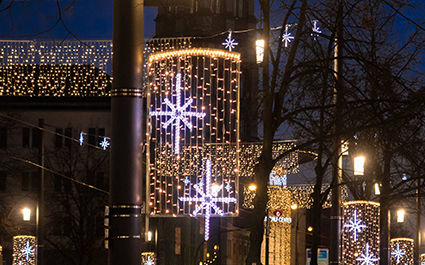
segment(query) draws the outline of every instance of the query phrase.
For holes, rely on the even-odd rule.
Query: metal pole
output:
[[[343,4],[342,0],[338,0],[336,41],[334,51],[335,60],[334,58],[335,86],[334,93],[335,115],[335,121],[334,130],[335,138],[334,143],[335,153],[333,161],[333,168],[332,175],[334,182],[334,186],[332,189],[332,199],[331,197],[332,204],[330,220],[331,228],[329,259],[331,265],[340,264],[341,258],[340,248],[341,232],[341,190],[340,186],[342,182],[342,165],[341,142],[339,132],[341,125],[341,110],[343,90],[341,77],[343,66],[342,62],[343,38]]]
[[[42,128],[44,128],[44,119],[39,119],[39,137],[40,137],[39,141],[40,146],[39,147],[39,163],[41,167],[40,170],[40,183],[38,189],[38,199],[36,217],[36,233],[38,248],[37,259],[36,264],[43,264],[44,256],[43,257],[44,249],[44,232],[43,225],[44,205],[45,197],[44,193],[45,179],[45,169],[44,171],[45,163],[45,153],[44,138],[44,134]]]
[[[270,228],[270,224],[269,209],[267,209],[267,213],[266,218],[267,216],[266,223],[266,240],[265,245],[266,243],[265,256],[265,265],[269,265],[269,246],[270,248],[269,240]]]
[[[417,210],[416,215],[417,213],[416,228],[417,230],[416,235],[415,246],[414,259],[414,263],[415,265],[419,265],[420,252],[421,242],[421,215],[420,194],[420,188],[421,182],[420,184],[420,179],[417,180],[416,200],[416,206]]]
[[[110,212],[109,265],[141,265],[142,235],[144,218],[142,214],[143,192],[143,182],[144,178],[142,170],[142,149],[143,145],[142,136],[142,122],[143,118],[142,111],[142,78],[144,41],[143,36],[143,0],[114,0],[113,36],[113,87],[111,92],[112,132],[110,191]]]

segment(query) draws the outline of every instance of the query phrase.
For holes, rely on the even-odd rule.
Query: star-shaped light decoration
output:
[[[188,176],[186,176],[183,182],[184,182],[185,186],[189,185],[190,184],[190,180],[189,180]]]
[[[84,133],[82,132],[80,132],[79,141],[80,146],[82,146],[84,142]]]
[[[368,243],[366,243],[365,250],[365,252],[361,254],[361,256],[355,260],[361,262],[361,265],[374,265],[375,263],[375,262],[379,261],[379,258],[374,258],[374,257],[373,253],[369,253],[369,247]]]
[[[222,188],[223,185],[211,184],[211,160],[207,158],[206,162],[204,179],[206,183],[205,192],[204,191],[203,184],[195,184],[194,186],[198,197],[180,197],[179,200],[183,202],[196,202],[195,209],[192,213],[194,216],[201,215],[205,215],[205,234],[204,237],[207,242],[209,238],[210,218],[214,210],[214,214],[223,215],[223,211],[215,203],[236,203],[236,198],[221,197],[217,197],[219,192]]]
[[[176,76],[176,102],[175,106],[167,97],[164,101],[166,105],[172,110],[168,111],[151,111],[149,115],[152,116],[169,116],[170,118],[164,123],[162,127],[166,128],[170,125],[176,120],[175,128],[174,143],[174,154],[180,154],[180,122],[184,122],[182,123],[191,130],[193,126],[186,118],[189,117],[203,118],[206,114],[202,112],[194,112],[185,110],[192,104],[193,100],[190,98],[186,103],[182,104],[181,99],[181,75],[179,72]]]
[[[99,144],[103,149],[104,150],[106,150],[109,146],[110,144],[106,137],[104,137],[102,142]]]
[[[289,29],[289,25],[285,25],[285,32],[282,36],[282,41],[284,42],[284,46],[287,47],[288,47],[288,43],[290,43],[294,38],[288,30]]]
[[[230,192],[232,188],[232,184],[231,186],[230,182],[228,182],[225,187],[225,190],[226,188],[227,192]]]
[[[232,32],[233,31],[229,30],[228,36],[225,41],[221,44],[224,45],[226,49],[229,49],[229,51],[233,51],[231,50],[234,49],[236,48],[234,47],[238,45],[238,42],[234,41],[236,40],[232,38]]]
[[[313,20],[313,24],[311,36],[313,36],[315,41],[316,39],[317,41],[317,36],[322,33],[322,32],[318,26],[317,25],[318,21],[317,20]]]
[[[396,244],[396,249],[391,253],[396,259],[397,264],[400,263],[400,259],[407,253],[401,249],[400,248],[400,244]]]
[[[152,260],[150,256],[149,255],[145,263],[143,264],[146,265],[155,265],[154,261]]]
[[[30,247],[30,243],[31,242],[27,241],[25,248],[24,248],[21,250],[23,254],[24,254],[27,261],[29,260],[30,255],[33,255],[34,251],[34,249],[31,245]]]
[[[357,210],[354,211],[353,219],[348,222],[348,224],[344,224],[344,228],[349,228],[349,232],[353,232],[354,240],[356,243],[357,239],[357,233],[360,233],[364,227],[365,229],[366,227],[366,225],[362,224],[362,221],[357,219]]]

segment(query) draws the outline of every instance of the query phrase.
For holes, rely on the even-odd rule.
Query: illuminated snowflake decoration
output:
[[[288,47],[288,43],[290,43],[294,38],[288,30],[289,29],[289,25],[286,25],[285,28],[285,32],[282,36],[282,40],[284,43],[285,47]]]
[[[168,111],[151,111],[149,116],[169,116],[170,118],[164,123],[162,127],[166,128],[170,125],[176,120],[175,128],[174,143],[174,153],[179,155],[180,151],[180,120],[187,127],[192,130],[193,125],[189,122],[187,118],[190,117],[203,118],[206,114],[202,112],[196,112],[186,111],[187,107],[188,109],[194,100],[190,98],[184,105],[181,101],[181,75],[179,72],[176,76],[176,102],[175,106],[167,97],[164,101],[167,106],[172,110]]]
[[[192,213],[195,216],[204,214],[205,218],[205,241],[209,241],[210,219],[213,212],[219,215],[223,215],[223,211],[217,206],[217,203],[236,203],[236,198],[223,198],[217,197],[219,192],[222,188],[222,185],[211,184],[211,160],[207,158],[206,162],[205,173],[204,177],[206,184],[205,191],[204,193],[203,184],[198,183],[194,185],[196,192],[199,196],[195,197],[180,197],[179,200],[183,202],[196,202],[195,209]]]
[[[24,248],[21,250],[23,254],[24,254],[27,261],[29,260],[30,255],[33,255],[34,251],[34,249],[31,245],[30,247],[30,243],[31,242],[27,241],[25,248]]]
[[[313,20],[313,24],[312,31],[313,33],[310,35],[314,37],[314,40],[317,40],[317,36],[322,33],[322,32],[318,26],[317,24],[318,22],[317,20]]]
[[[353,232],[354,240],[356,243],[357,239],[357,233],[360,233],[364,227],[365,229],[366,227],[366,225],[362,224],[362,221],[357,219],[357,210],[354,211],[353,219],[348,222],[348,224],[346,224],[345,223],[344,228],[349,228],[349,232]]]
[[[80,146],[82,146],[84,142],[84,133],[82,132],[80,132],[79,141]]]
[[[361,265],[374,265],[375,263],[375,262],[379,261],[379,258],[374,258],[374,257],[373,253],[369,253],[369,247],[368,243],[366,243],[365,250],[365,252],[361,254],[359,258],[356,259],[356,261],[360,261],[361,263]]]
[[[184,182],[185,186],[189,185],[190,184],[190,180],[189,180],[188,176],[186,176],[183,182]]]
[[[102,142],[99,144],[103,149],[104,150],[106,150],[109,146],[110,144],[106,137],[104,137]]]
[[[226,192],[230,192],[232,188],[232,185],[228,182],[225,187],[225,189],[228,191]]]
[[[400,263],[400,259],[406,254],[401,248],[400,250],[400,244],[397,244],[396,247],[396,249],[391,253],[396,259],[397,264]]]
[[[154,261],[152,260],[150,256],[149,255],[145,263],[143,264],[146,265],[155,265]]]
[[[221,44],[224,45],[226,49],[229,49],[229,51],[233,51],[231,50],[236,48],[234,47],[238,45],[238,42],[234,41],[236,40],[232,38],[232,33],[230,30],[228,36],[225,41]]]

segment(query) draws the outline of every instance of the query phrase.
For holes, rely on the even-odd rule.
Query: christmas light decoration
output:
[[[212,264],[217,260],[219,247],[218,245],[214,245],[213,250],[212,256],[209,252],[206,255],[206,260],[204,262],[200,262],[200,264],[204,265],[208,265]]]
[[[223,47],[224,45],[226,49],[229,49],[229,51],[233,51],[231,50],[234,49],[238,44],[238,42],[234,41],[236,40],[232,38],[232,32],[233,31],[229,30],[228,36],[225,41],[225,42],[222,43]]]
[[[36,238],[33,236],[22,235],[20,236],[14,236],[13,239],[13,265],[18,265],[20,264],[25,265],[34,265],[37,263],[36,259],[37,247],[36,242]]]
[[[311,195],[314,190],[314,185],[306,184],[300,185],[291,185],[283,188],[291,191],[291,196],[290,200],[291,204],[295,205],[299,208],[310,209],[312,205],[313,201]],[[255,197],[255,190],[251,190],[248,186],[244,186],[243,195],[243,200],[242,207],[249,209],[253,209],[254,205],[253,204],[253,200]],[[330,193],[323,205],[324,208],[328,208],[331,207],[331,193]],[[342,200],[345,202],[348,196],[348,192],[346,187],[342,187]],[[278,201],[284,199],[276,195],[272,194],[272,196],[276,196],[276,200],[273,197],[273,201]],[[322,192],[329,188],[328,184],[322,185]],[[275,208],[275,206],[271,206]]]
[[[204,233],[205,241],[209,241],[210,219],[213,214],[223,216],[224,214],[223,210],[217,205],[225,203],[225,204],[236,203],[236,198],[222,197],[217,197],[219,192],[222,187],[217,185],[211,184],[211,160],[207,159],[206,161],[204,178],[205,184],[205,192],[203,185],[198,183],[194,185],[196,192],[196,197],[180,197],[179,200],[183,202],[195,202],[195,207],[192,213],[195,216],[201,215],[205,216],[205,228]]]
[[[394,265],[398,264],[407,265],[413,265],[414,263],[414,240],[410,238],[395,238],[390,240],[391,256],[391,264]]]
[[[420,257],[420,263],[421,265],[425,265],[425,254],[421,254]]]
[[[202,184],[204,172],[203,158],[207,158],[213,161],[211,171],[212,178],[211,183],[217,183],[217,198],[238,198],[238,185],[240,145],[239,140],[239,94],[240,72],[240,54],[221,50],[192,48],[193,49],[172,50],[150,54],[147,63],[148,72],[147,81],[148,87],[147,96],[148,112],[147,119],[147,158],[146,169],[150,177],[148,186],[150,213],[151,217],[172,216],[183,216],[192,214],[195,210],[193,202],[179,200],[179,198],[198,196],[195,186],[206,188],[206,184]],[[227,206],[223,201],[218,207],[223,211],[223,216],[236,216],[238,212],[237,202]],[[177,102],[178,97],[181,101]]]
[[[380,218],[380,204],[372,201],[349,201],[343,203],[343,224],[345,224],[342,231],[342,240],[341,244],[342,250],[342,264],[359,264],[366,265],[377,264],[379,255],[379,234],[380,230],[379,226]]]
[[[318,25],[318,21],[316,20],[311,21],[313,22],[312,32],[314,33],[310,34],[314,37],[314,40],[317,40],[317,36],[322,33],[322,32],[318,26],[317,23]]]
[[[176,76],[176,101],[175,105],[166,98],[164,101],[167,106],[172,110],[170,111],[151,111],[150,114],[152,116],[169,116],[169,119],[163,124],[163,128],[166,128],[170,125],[176,120],[175,128],[174,143],[174,153],[179,155],[180,151],[180,130],[181,132],[180,124],[180,120],[187,127],[190,129],[193,127],[191,123],[187,121],[187,117],[205,118],[205,113],[199,112],[187,111],[187,108],[191,106],[193,99],[190,98],[184,105],[181,101],[181,75],[179,72]]]
[[[112,76],[112,41],[66,41],[62,42],[54,41],[0,41],[0,96],[56,97],[106,97],[110,95]]]
[[[290,25],[285,25],[285,31],[283,35],[282,36],[282,41],[284,42],[284,46],[287,47],[288,47],[288,43],[290,43],[294,38],[288,30],[289,30]]]
[[[360,233],[364,227],[365,229],[366,227],[366,225],[362,224],[362,221],[357,219],[357,210],[354,210],[354,212],[353,219],[349,220],[350,221],[346,224],[344,224],[344,228],[348,228],[350,233],[351,232],[352,232],[354,237],[354,241],[357,241],[357,233]]]
[[[142,261],[141,261],[143,265],[153,265],[157,264],[155,262],[155,253],[153,252],[143,252],[142,251],[141,256]]]
[[[84,142],[84,133],[82,132],[80,132],[79,141],[80,146],[82,146]]]
[[[102,143],[101,141],[99,144],[103,149],[104,150],[106,150],[109,146],[110,144],[106,137],[103,137]]]
[[[269,263],[277,265],[291,265],[291,207],[291,193],[287,188],[278,186],[269,186],[268,193],[269,200],[267,204],[267,210],[268,214],[264,221],[264,226],[269,228]],[[264,237],[261,252],[262,265],[265,261],[266,250],[265,245],[266,231],[264,231]]]
[[[359,258],[356,258],[356,261],[360,261],[361,263],[361,265],[370,265],[377,264],[377,263],[379,260],[379,258],[375,258],[373,253],[369,253],[369,245],[370,244],[366,243],[365,249],[363,253],[362,252]]]

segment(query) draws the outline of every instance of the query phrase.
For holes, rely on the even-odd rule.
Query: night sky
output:
[[[9,0],[5,1],[0,1],[0,39],[6,40],[21,39],[62,40],[65,38],[72,40],[72,36],[67,36],[68,33],[64,26],[61,22],[54,26],[59,14],[56,0],[14,0],[14,7],[3,10],[12,1]],[[95,39],[112,40],[113,0],[61,0],[60,4],[63,11],[62,15],[66,25],[72,33],[76,35],[78,39],[85,40]],[[145,7],[145,37],[148,38],[152,37],[154,33],[154,19],[156,15],[156,8],[149,7]]]

